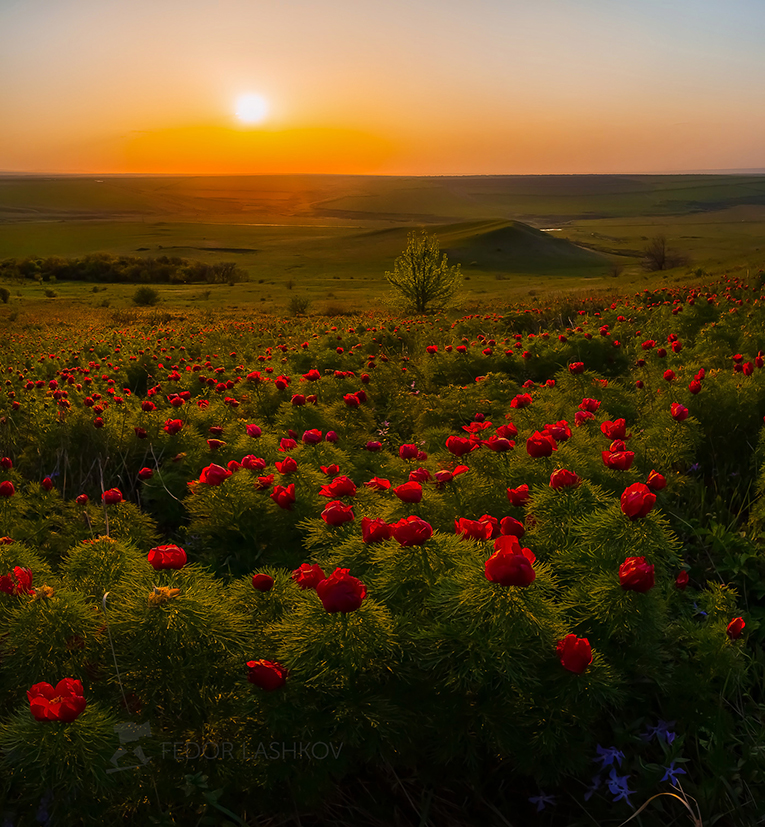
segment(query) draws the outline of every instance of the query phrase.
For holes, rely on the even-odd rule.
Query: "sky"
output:
[[[415,175],[635,173],[765,168],[765,2],[761,0],[203,0],[0,0],[0,171],[60,173],[178,173],[201,174],[320,173]]]

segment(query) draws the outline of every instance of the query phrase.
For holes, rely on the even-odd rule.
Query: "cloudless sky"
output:
[[[482,174],[652,172],[765,167],[765,1],[745,0],[0,0],[0,170],[63,172],[326,172],[386,174]],[[263,95],[270,109],[263,123],[244,123],[236,117],[237,99],[246,93]]]

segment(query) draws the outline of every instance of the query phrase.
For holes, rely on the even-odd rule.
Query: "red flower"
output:
[[[213,486],[221,485],[220,484],[231,475],[231,471],[216,464],[211,464],[202,470],[198,482]]]
[[[0,468],[7,471],[13,469],[13,463],[11,459],[7,457],[2,457],[0,460]]]
[[[137,426],[133,428],[137,438],[142,439],[147,438],[147,433],[145,429]]]
[[[183,427],[183,421],[180,419],[175,419],[171,420],[167,420],[164,426],[163,430],[167,433],[172,436],[178,433]]]
[[[420,467],[411,471],[408,478],[408,482],[417,482],[419,483],[432,480],[432,476],[428,470],[424,468]]]
[[[277,451],[284,452],[289,452],[296,448],[297,444],[296,439],[289,437],[285,437],[280,440],[280,445]]]
[[[537,575],[532,566],[536,559],[533,553],[528,548],[521,548],[517,538],[511,535],[503,535],[495,540],[494,546],[495,552],[485,563],[485,575],[488,580],[503,586],[509,586],[528,587],[535,579]]]
[[[451,482],[455,476],[469,471],[468,467],[464,465],[459,465],[452,471],[445,469],[437,471],[435,475],[435,479],[436,487],[440,488],[445,484]]]
[[[508,516],[500,519],[500,533],[503,535],[511,535],[520,539],[525,535],[525,528],[523,524],[512,517]]]
[[[147,467],[143,467],[138,473],[139,479],[144,480],[151,479],[154,473],[152,469]]]
[[[557,653],[561,663],[565,669],[576,674],[582,674],[592,662],[592,657],[591,648],[588,639],[584,638],[579,638],[574,634],[569,634],[564,639],[557,641]]]
[[[253,588],[264,593],[270,591],[275,583],[273,577],[263,573],[253,574],[252,581]]]
[[[640,483],[636,483],[626,488],[621,497],[621,511],[632,520],[644,517],[651,511],[656,501],[656,497],[645,484]]]
[[[335,443],[338,441],[339,437],[337,433],[333,430],[331,430],[326,432],[325,437],[325,442]]]
[[[465,518],[455,519],[455,534],[465,539],[479,540],[486,540],[490,539],[493,533],[493,527],[491,523],[487,521],[482,521],[472,520]]]
[[[634,452],[628,451],[602,451],[602,458],[605,465],[612,470],[629,470],[634,460]]]
[[[363,542],[367,544],[382,542],[391,538],[393,534],[393,526],[388,524],[382,519],[376,519],[372,520],[363,516],[361,523]]]
[[[652,470],[647,478],[646,485],[654,491],[661,490],[666,487],[667,482],[664,476],[654,470]]]
[[[521,409],[528,406],[532,404],[533,399],[529,393],[516,395],[510,402],[510,407],[516,409]]]
[[[337,568],[330,576],[320,582],[316,587],[316,591],[325,609],[329,613],[340,612],[344,614],[359,609],[367,593],[366,586],[359,580],[349,574],[349,569]]]
[[[274,481],[274,474],[259,476],[254,483],[254,488],[257,490],[266,490],[272,486]]]
[[[595,413],[599,408],[601,404],[598,400],[591,398],[583,398],[578,407],[580,411]]]
[[[319,582],[323,581],[326,576],[321,568],[318,564],[310,564],[304,563],[297,569],[293,571],[291,576],[292,580],[296,582],[302,590],[315,589]]]
[[[46,476],[43,480],[41,484],[42,488],[46,491],[50,491],[53,487],[53,482],[50,477]]]
[[[155,570],[170,569],[181,569],[187,562],[187,556],[184,550],[176,545],[163,545],[151,549],[148,555],[148,561]]]
[[[275,466],[278,472],[283,475],[291,474],[297,470],[298,466],[297,462],[291,456],[287,456],[283,461],[275,462]]]
[[[323,435],[322,431],[317,429],[311,429],[305,431],[302,436],[302,442],[305,444],[314,445],[322,441]]]
[[[105,491],[102,495],[102,501],[108,505],[121,503],[123,501],[123,497],[121,491],[117,488],[112,488]]]
[[[16,566],[12,573],[0,576],[0,591],[10,595],[33,594],[35,593],[31,586],[33,579],[33,572],[29,569]]]
[[[393,537],[401,546],[406,547],[417,545],[421,545],[432,537],[432,527],[429,523],[416,516],[412,515],[403,519],[392,525],[393,533]]]
[[[333,500],[327,504],[321,515],[322,519],[330,526],[337,526],[355,519],[352,506],[344,504],[338,500]]]
[[[248,661],[247,666],[249,670],[247,678],[249,682],[261,688],[266,691],[275,691],[285,685],[288,674],[288,670],[279,663],[266,660]]]
[[[512,422],[508,422],[508,424],[499,426],[496,430],[497,435],[503,438],[508,439],[512,439],[518,435],[517,429]]]
[[[343,399],[346,405],[350,408],[358,408],[360,404],[360,401],[357,395],[349,393],[344,395]]]
[[[376,452],[382,450],[382,444],[377,441],[368,441],[365,446],[365,450],[372,452]]]
[[[528,439],[526,446],[528,454],[534,458],[547,457],[551,456],[552,452],[558,450],[554,438],[547,434],[543,434],[536,430]]]
[[[377,477],[374,477],[373,479],[363,484],[367,487],[373,490],[378,492],[387,490],[392,486],[389,480]]]
[[[303,379],[307,381],[315,381],[320,380],[321,376],[320,372],[316,369],[311,369],[305,374],[303,374]]]
[[[606,421],[601,424],[601,431],[609,438],[613,440],[617,439],[622,440],[626,438],[626,424],[625,419],[621,418],[612,422],[610,421]]]
[[[581,374],[584,372],[585,366],[583,362],[576,362],[569,364],[568,368],[571,374]]]
[[[335,498],[349,496],[355,496],[357,491],[356,485],[346,476],[337,476],[330,483],[321,487],[318,495],[330,498]]]
[[[211,451],[216,451],[227,444],[224,441],[217,439],[208,439],[207,442],[208,446]]]
[[[448,451],[458,458],[480,448],[480,442],[466,438],[452,435],[448,437],[445,444]]]
[[[403,502],[412,503],[419,503],[422,499],[422,486],[416,482],[407,482],[393,489],[393,493]]]
[[[692,394],[696,395],[701,391],[702,387],[701,382],[694,378],[689,385],[688,389]]]
[[[12,482],[8,481],[3,481],[0,485],[0,496],[5,498],[9,498],[15,494],[15,489]]]
[[[89,500],[88,496],[85,494],[81,494],[76,497],[75,501],[77,504],[82,506],[87,504]]]
[[[684,591],[688,585],[689,579],[688,571],[682,570],[676,576],[675,584],[675,588],[679,590]]]
[[[251,455],[247,455],[241,459],[241,466],[252,471],[259,471],[265,469],[267,464],[264,459]]]
[[[524,506],[529,502],[530,496],[529,488],[527,484],[524,484],[516,488],[507,488],[507,497],[511,504],[515,506]]]
[[[687,418],[689,414],[689,410],[680,403],[672,403],[671,408],[671,416],[677,421],[683,421]]]
[[[262,432],[260,427],[255,424],[248,424],[246,427],[247,436],[255,438],[260,437]]]
[[[567,421],[565,419],[552,424],[547,424],[545,425],[542,433],[552,436],[556,442],[567,441],[571,436],[571,430]]]
[[[495,452],[503,452],[511,450],[515,447],[515,442],[498,436],[499,435],[492,435],[486,440],[481,440],[481,444]]]
[[[83,712],[86,706],[86,701],[83,695],[83,688],[80,681],[72,678],[64,678],[57,683],[56,687],[44,682],[33,685],[27,692],[27,696],[30,703],[30,710],[35,719],[39,721],[51,721],[72,722]]]
[[[630,557],[625,560],[620,567],[619,572],[619,578],[622,589],[635,591],[643,594],[655,586],[654,573],[654,565],[646,563],[644,556],[639,557]]]
[[[292,505],[295,501],[295,488],[294,484],[287,485],[289,486],[276,485],[270,496],[273,501],[283,509],[290,510]]]
[[[581,478],[577,474],[566,469],[558,469],[551,474],[549,486],[555,490],[559,490],[563,488],[578,486],[581,482]]]
[[[736,640],[740,638],[744,628],[745,628],[745,623],[742,617],[732,619],[726,629],[727,636],[732,640]]]
[[[333,477],[338,474],[340,470],[339,465],[335,463],[328,466],[320,466],[320,469],[325,475]]]
[[[582,424],[587,421],[595,418],[593,413],[588,411],[576,411],[574,418],[576,427],[581,427]]]
[[[419,450],[417,446],[413,444],[405,444],[400,446],[399,451],[399,455],[402,460],[408,460],[417,459],[418,454]]]

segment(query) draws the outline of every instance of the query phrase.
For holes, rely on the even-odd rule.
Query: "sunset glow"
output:
[[[644,1],[482,0],[478,3],[425,0],[329,0],[322,4],[244,0],[172,0],[106,4],[92,0],[11,0],[0,5],[0,170],[49,172],[274,171],[392,174],[493,174],[681,171],[765,168],[765,112],[761,105],[765,60],[757,36],[765,27],[765,5],[755,0],[722,4],[713,0]]]

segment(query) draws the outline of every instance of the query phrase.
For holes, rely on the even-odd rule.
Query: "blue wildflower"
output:
[[[676,763],[673,759],[669,767],[664,767],[665,771],[665,774],[661,780],[663,782],[669,780],[674,785],[678,783],[676,776],[680,774],[687,774],[685,770],[680,767],[676,768],[674,763]]]
[[[628,796],[635,793],[628,789],[628,785],[629,775],[619,776],[616,773],[616,768],[612,767],[608,780],[608,784],[609,792],[614,796],[613,803],[623,799],[632,807],[634,806],[630,801]]]
[[[647,741],[656,736],[659,741],[665,740],[667,744],[672,744],[676,737],[676,733],[670,731],[670,727],[675,726],[675,721],[669,721],[658,720],[656,727],[649,727],[642,735],[643,739]]]
[[[540,795],[528,799],[531,804],[536,804],[537,812],[540,812],[548,805],[555,806],[555,800],[554,796],[545,794],[544,792],[540,791]]]
[[[588,802],[592,795],[601,787],[602,780],[600,775],[593,776],[591,788],[590,786],[584,796],[584,800]]]
[[[598,743],[597,748],[598,756],[592,760],[595,762],[601,761],[601,770],[608,766],[613,766],[615,761],[618,766],[620,766],[624,757],[624,753],[613,747],[602,748]]]

